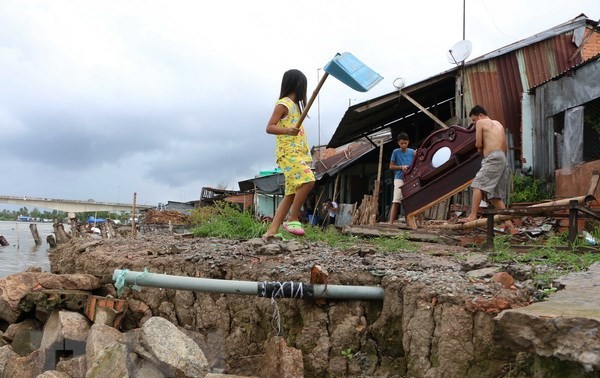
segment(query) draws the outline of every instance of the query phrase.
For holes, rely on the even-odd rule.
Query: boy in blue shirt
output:
[[[400,188],[403,184],[404,172],[406,172],[412,163],[414,158],[414,150],[409,148],[408,147],[410,141],[408,135],[403,132],[398,134],[396,140],[399,146],[400,147],[393,151],[389,167],[389,169],[395,171],[394,184],[394,191],[389,221],[390,225],[392,225],[396,219],[402,198],[402,193]]]

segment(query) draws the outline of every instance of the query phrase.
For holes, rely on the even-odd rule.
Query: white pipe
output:
[[[257,282],[199,278],[192,277],[129,271],[116,269],[113,275],[113,281],[118,285],[132,285],[170,289],[187,290],[214,293],[252,295],[256,295],[264,297],[313,298],[359,300],[382,300],[384,296],[384,291],[382,287],[364,286],[331,285],[315,285],[291,282]]]

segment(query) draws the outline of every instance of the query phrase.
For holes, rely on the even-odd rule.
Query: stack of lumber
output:
[[[372,215],[376,215],[377,207],[373,206],[374,198],[372,195],[364,195],[363,199],[360,206],[354,211],[351,222],[352,225],[368,225],[371,221]]]

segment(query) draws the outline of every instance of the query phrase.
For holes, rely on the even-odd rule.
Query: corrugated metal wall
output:
[[[576,52],[577,46],[571,41],[573,32],[568,32],[485,61],[466,67],[465,94],[465,108],[469,111],[471,107],[478,104],[486,108],[491,118],[500,121],[513,135],[515,148],[514,155],[516,161],[520,161],[521,155],[521,116],[522,110],[521,103],[522,93],[528,91],[532,87],[544,82],[581,62],[581,56],[578,52],[572,61],[568,60]]]

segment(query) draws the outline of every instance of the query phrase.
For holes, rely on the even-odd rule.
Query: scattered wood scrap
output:
[[[148,210],[145,214],[144,219],[144,223],[151,224],[190,224],[190,218],[186,215],[177,211],[167,210]]]

